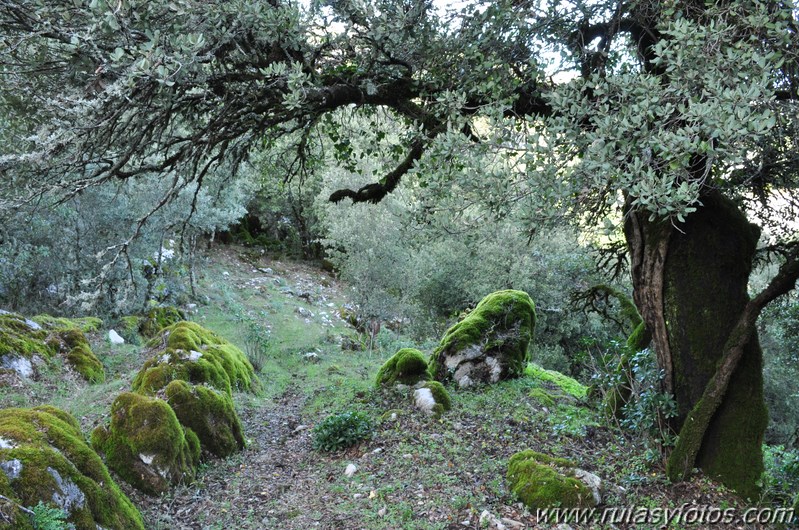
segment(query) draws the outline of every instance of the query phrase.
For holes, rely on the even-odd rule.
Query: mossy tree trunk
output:
[[[703,205],[678,228],[667,222],[650,222],[645,214],[630,214],[625,231],[631,254],[635,300],[647,325],[651,329],[659,366],[665,371],[664,390],[674,395],[678,405],[678,414],[671,424],[680,435],[680,442],[669,458],[669,474],[674,479],[681,479],[695,466],[746,497],[757,495],[756,482],[763,469],[761,445],[767,422],[767,412],[763,397],[762,356],[754,324],[760,311],[770,300],[793,287],[796,271],[788,271],[781,286],[767,299],[760,296],[750,301],[746,291],[760,230],[751,224],[733,202],[715,191],[702,198]],[[706,392],[712,393],[712,399],[702,399]]]

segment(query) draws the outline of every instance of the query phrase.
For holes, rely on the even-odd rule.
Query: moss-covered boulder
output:
[[[533,335],[536,320],[534,304],[528,293],[515,290],[503,290],[488,295],[462,320],[449,329],[434,352],[430,362],[430,370],[435,379],[444,382],[453,380],[462,388],[477,383],[491,383],[521,375],[528,360],[528,347]]]
[[[425,356],[421,351],[411,348],[402,348],[386,361],[377,373],[376,382],[376,386],[389,386],[398,383],[409,385],[413,385],[419,382],[430,379],[427,360]]]
[[[78,330],[84,333],[91,333],[99,331],[103,325],[103,321],[99,318],[95,317],[85,317],[71,318],[55,317],[45,314],[33,316],[31,320],[48,330]]]
[[[0,370],[11,371],[24,378],[34,377],[34,364],[37,359],[44,360],[53,356],[54,348],[46,342],[48,334],[39,324],[18,314],[0,310]]]
[[[574,463],[565,459],[551,457],[531,450],[525,450],[512,456],[508,464],[507,479],[510,491],[515,495],[530,509],[538,509],[550,507],[570,508],[575,507],[590,507],[596,505],[594,494],[588,486],[576,477]]]
[[[161,307],[152,307],[147,313],[138,319],[138,331],[144,338],[151,338],[156,336],[165,328],[173,325],[186,319],[186,315],[178,308],[171,306],[165,306]]]
[[[589,388],[572,378],[554,370],[548,370],[534,363],[529,363],[524,372],[526,376],[536,379],[551,387],[556,388],[568,395],[581,400],[587,396]]]
[[[86,443],[76,420],[61,410],[46,406],[32,409],[9,408],[0,410],[0,494],[21,506],[34,507],[40,502],[63,510],[68,515],[67,520],[80,530],[95,530],[99,528],[132,530],[144,528],[140,514],[125,495],[121,492],[97,454]],[[9,522],[0,517],[0,528],[24,529],[33,527],[29,518],[8,502],[0,510],[13,519]]]
[[[421,410],[430,414],[438,415],[451,409],[451,400],[448,393],[442,384],[436,381],[426,381],[417,385],[414,391],[413,396],[415,406]]]
[[[191,430],[182,426],[173,410],[165,400],[134,393],[124,393],[117,397],[112,406],[110,427],[101,426],[94,430],[91,439],[93,447],[105,457],[107,465],[129,484],[146,493],[156,495],[163,493],[172,485],[193,480],[200,455],[200,445],[197,435]]]
[[[556,401],[554,396],[545,390],[541,388],[534,388],[529,392],[529,396],[539,402],[543,406],[549,408],[555,407]]]
[[[34,376],[34,366],[37,359],[46,360],[59,353],[63,354],[71,367],[88,381],[98,383],[105,379],[104,367],[94,354],[85,335],[86,332],[96,331],[103,324],[100,319],[89,317],[74,319],[58,318],[47,315],[39,315],[29,319],[20,315],[3,311],[0,315],[0,369],[12,370],[22,377],[28,378]]]
[[[134,379],[132,385],[134,391],[146,394],[152,394],[166,387],[171,381],[180,379],[195,384],[206,384],[232,395],[232,389],[256,391],[260,388],[260,383],[250,362],[242,351],[212,332],[193,322],[183,321],[163,329],[161,334],[150,342],[150,346],[161,346],[157,354],[146,362]]]
[[[245,442],[240,421],[234,409],[232,399],[228,394],[204,385],[192,385],[182,380],[175,380],[168,384],[165,390],[166,400],[175,413],[181,425],[190,429],[197,435],[202,449],[218,457],[226,457],[244,448]]]
[[[88,381],[94,383],[99,383],[105,381],[105,373],[104,366],[94,354],[88,341],[83,331],[77,327],[63,329],[56,329],[48,338],[48,343],[66,355],[66,359],[72,368]]]

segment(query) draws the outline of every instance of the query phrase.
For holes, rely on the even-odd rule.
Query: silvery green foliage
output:
[[[55,207],[21,209],[3,226],[0,250],[0,303],[4,306],[36,311],[59,306],[71,311],[86,311],[93,307],[116,311],[141,307],[147,297],[173,297],[183,288],[190,245],[201,235],[224,229],[244,213],[243,206],[253,189],[246,181],[215,176],[204,189],[195,194],[196,186],[185,188],[173,201],[154,211],[166,190],[161,179],[149,178],[94,186]],[[167,268],[174,282],[167,287],[163,282]]]
[[[482,215],[523,219],[528,232],[566,217],[592,227],[605,219],[612,233],[623,203],[676,224],[700,204],[702,193],[715,188],[746,201],[761,200],[764,219],[785,230],[795,206],[796,98],[797,33],[792,3],[740,1],[704,5],[676,2],[473,1],[446,16],[426,2],[389,0],[312,2],[163,0],[147,1],[0,0],[0,120],[10,125],[2,131],[0,211],[41,199],[73,199],[93,186],[139,179],[160,179],[162,196],[149,205],[154,213],[211,181],[213,172],[235,174],[254,149],[291,149],[299,156],[286,175],[302,175],[318,135],[329,134],[337,160],[351,174],[346,185],[363,192],[340,195],[363,201],[379,201],[401,178],[422,189],[413,210],[453,213],[466,227]],[[334,139],[328,115],[352,107],[392,114],[395,128],[356,150],[351,140],[364,132],[363,124],[341,121]],[[658,34],[649,57],[634,57],[636,26]],[[111,250],[130,249],[129,235],[143,233],[137,221]],[[124,253],[106,252],[106,273],[124,258]],[[595,45],[591,36],[603,28],[619,29]],[[557,68],[567,72],[567,80],[552,75]]]
[[[394,161],[385,155],[397,139],[398,126],[392,116],[364,116],[354,112],[339,112],[336,118],[358,132],[349,141],[351,168],[342,166],[335,149],[328,144],[316,162],[322,190],[315,206],[320,220],[328,253],[349,284],[364,316],[390,321],[400,320],[421,336],[439,335],[450,319],[495,290],[514,288],[529,292],[538,306],[537,346],[564,360],[563,347],[576,345],[582,336],[594,336],[599,341],[606,336],[594,320],[570,308],[571,290],[589,287],[595,272],[589,245],[567,226],[538,235],[527,232],[529,202],[515,195],[524,183],[500,178],[511,171],[506,157],[481,148],[449,140],[450,135],[439,136],[429,156],[439,158],[435,171],[423,165],[413,171],[413,177],[378,204],[331,204],[325,200],[330,191],[346,186],[357,187],[378,175]],[[380,141],[387,143],[372,156],[360,156]],[[471,178],[477,175],[493,178]]]
[[[578,77],[546,93],[554,112],[546,120],[529,119],[525,158],[530,176],[540,187],[543,200],[572,211],[582,209],[594,212],[613,212],[627,197],[629,208],[650,212],[650,220],[668,218],[677,225],[701,203],[701,194],[712,188],[751,198],[748,192],[766,155],[781,149],[779,136],[794,137],[796,103],[775,101],[775,92],[781,88],[781,69],[786,59],[795,60],[795,50],[791,51],[790,11],[770,10],[767,3],[735,2],[708,8],[704,19],[671,18],[667,1],[659,29],[663,37],[654,48],[652,61],[658,75],[643,73],[626,62],[613,71]],[[796,164],[782,159],[771,169],[795,171]],[[795,207],[793,201],[782,206]]]

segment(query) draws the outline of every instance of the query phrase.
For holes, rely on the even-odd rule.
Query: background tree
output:
[[[428,2],[411,0],[339,1],[313,5],[307,13],[290,2],[234,1],[98,2],[0,0],[1,63],[4,104],[27,113],[26,134],[17,136],[17,150],[0,159],[4,176],[4,210],[56,195],[68,201],[94,184],[157,175],[171,184],[164,197],[174,197],[184,188],[200,190],[211,172],[225,162],[234,172],[254,147],[279,137],[296,145],[296,172],[306,164],[312,136],[325,126],[324,115],[346,106],[386,108],[403,126],[394,169],[384,174],[363,174],[369,183],[332,192],[331,201],[379,202],[404,179],[414,179],[432,195],[457,196],[464,181],[499,206],[512,200],[528,205],[530,230],[563,218],[588,226],[623,220],[637,305],[652,334],[659,365],[665,372],[665,389],[677,397],[680,438],[669,464],[670,477],[680,479],[696,465],[750,497],[763,464],[759,449],[765,424],[760,353],[754,324],[768,302],[792,289],[799,271],[792,219],[795,214],[797,25],[790,2],[608,1],[525,1],[475,2],[449,17],[436,12]],[[762,293],[749,300],[746,286],[761,232],[747,217],[770,231],[764,249],[782,254],[784,265]],[[504,157],[507,163],[485,173],[458,162],[471,150]],[[556,83],[547,64],[555,52],[570,75]],[[346,133],[341,133],[335,149],[348,154]]]

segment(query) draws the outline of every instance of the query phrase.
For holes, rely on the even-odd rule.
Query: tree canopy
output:
[[[288,1],[182,2],[3,2],[0,11],[2,32],[3,106],[16,152],[3,157],[4,174],[21,176],[15,187],[30,197],[52,189],[70,196],[98,182],[155,173],[174,180],[174,188],[192,180],[201,183],[212,168],[228,162],[233,172],[254,148],[278,137],[291,137],[296,145],[298,172],[325,115],[341,107],[385,107],[404,120],[403,156],[394,170],[357,190],[340,190],[330,198],[378,201],[438,143],[488,141],[512,151],[523,149],[524,173],[546,175],[535,183],[548,200],[587,202],[595,213],[617,202],[619,190],[631,197],[631,207],[680,221],[697,203],[704,190],[715,187],[749,200],[761,200],[772,210],[794,206],[789,191],[795,171],[796,23],[789,3],[725,2],[708,7],[702,2],[477,2],[447,16],[427,2],[398,1],[313,3],[308,9]],[[567,75],[551,75],[555,67]]]

